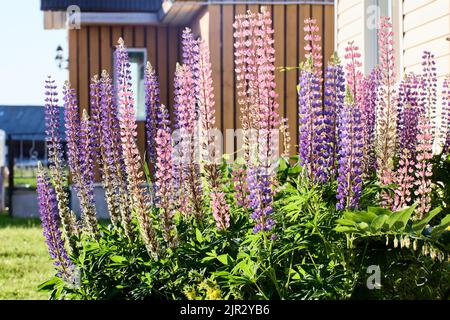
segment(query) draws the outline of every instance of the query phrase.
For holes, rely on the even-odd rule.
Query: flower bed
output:
[[[146,125],[148,162],[144,161],[136,146],[136,121],[127,50],[121,39],[115,53],[116,69],[115,84],[106,72],[92,78],[90,116],[85,111],[80,117],[76,95],[68,82],[64,88],[65,123],[71,179],[81,207],[81,222],[77,220],[68,205],[58,121],[57,88],[50,78],[46,85],[46,114],[50,167],[46,169],[40,166],[38,176],[40,214],[50,254],[55,261],[57,276],[42,284],[41,289],[50,291],[52,298],[77,299],[253,299],[448,298],[450,285],[449,244],[450,209],[449,104],[448,79],[444,80],[442,102],[437,99],[436,65],[430,52],[423,54],[423,74],[406,75],[399,84],[395,83],[392,27],[388,18],[382,18],[379,31],[380,63],[369,75],[362,75],[359,48],[349,42],[343,63],[335,54],[323,70],[319,31],[314,19],[305,19],[305,60],[300,67],[299,92],[299,147],[297,156],[287,156],[290,141],[285,119],[279,117],[274,78],[274,53],[270,12],[237,15],[234,25],[236,80],[242,114],[239,157],[233,161],[221,154],[221,136],[215,125],[213,87],[208,45],[186,29],[182,37],[183,61],[176,67],[174,121],[170,121],[169,112],[160,102],[157,76],[152,66],[147,64],[145,78],[147,117]],[[107,227],[98,226],[93,195],[95,168],[100,170],[111,224]],[[433,145],[440,151],[433,155]]]

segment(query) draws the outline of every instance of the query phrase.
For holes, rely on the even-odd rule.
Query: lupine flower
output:
[[[434,55],[429,52],[425,51],[423,57],[423,72],[420,84],[420,104],[421,114],[418,123],[418,132],[417,137],[415,173],[416,179],[415,183],[417,188],[415,191],[417,198],[418,205],[415,218],[419,219],[431,209],[431,187],[432,165],[430,161],[432,157],[434,133],[434,118],[436,110],[437,94],[437,82]]]
[[[64,187],[65,183],[65,179],[62,150],[60,120],[60,108],[58,105],[58,99],[56,89],[55,81],[49,77],[46,81],[45,87],[46,91],[45,106],[45,116],[46,140],[48,151],[48,157],[50,170],[54,185],[59,213],[63,230],[71,250],[73,249],[74,244],[70,239],[77,234],[76,217],[69,207],[69,201],[68,194]]]
[[[78,105],[74,89],[72,89],[69,82],[66,82],[64,88],[65,121],[68,153],[68,161],[70,170],[74,184],[75,189],[79,198],[84,230],[89,236],[97,237],[97,226],[95,208],[93,194],[93,185],[92,176],[93,168],[91,148],[90,146],[91,140],[89,129],[88,120],[84,120],[81,124],[78,108]],[[88,147],[88,150],[83,149]]]
[[[307,42],[304,48],[306,52],[305,55],[306,60],[311,62],[312,70],[319,78],[322,76],[322,64],[323,66],[322,57],[322,49],[320,44],[321,42],[321,37],[319,33],[319,28],[317,24],[317,19],[308,18],[304,20],[305,25],[304,30],[306,33],[304,40]]]
[[[248,198],[249,192],[248,184],[246,178],[246,172],[245,168],[243,164],[236,163],[233,167],[232,174],[233,188],[235,192],[234,197],[236,201],[237,206],[242,207],[247,210],[249,206]]]
[[[393,206],[393,210],[398,210],[406,206],[410,205],[412,200],[411,193],[415,183],[414,172],[415,158],[417,139],[417,128],[420,112],[418,105],[417,89],[418,81],[417,77],[413,75],[408,75],[401,83],[399,87],[399,93],[397,101],[397,112],[398,116],[397,125],[398,131],[399,159],[398,168],[394,177],[397,188],[394,190],[395,194]]]
[[[102,97],[101,93],[102,87],[97,75],[91,79],[90,89],[91,105],[91,130],[93,138],[92,139],[92,147],[95,153],[98,162],[104,188],[105,192],[105,197],[112,224],[117,228],[120,224],[120,214],[118,208],[118,203],[116,203],[114,186],[113,185],[113,175],[110,171],[110,167],[113,163],[109,158],[110,152],[105,150],[111,148],[110,141],[111,137],[105,137],[103,133],[104,128],[102,126],[103,122],[102,115]]]
[[[54,260],[54,264],[57,269],[57,273],[59,277],[67,281],[72,281],[73,279],[75,266],[70,260],[67,252],[64,246],[64,242],[62,238],[62,234],[59,228],[59,221],[58,210],[56,202],[56,196],[55,191],[52,187],[51,183],[46,175],[42,166],[39,162],[37,176],[37,187],[39,211],[43,231],[50,256]]]
[[[325,96],[322,103],[322,56],[320,42],[321,38],[317,31],[319,30],[315,19],[306,19],[304,28],[306,44],[305,49],[307,52],[305,56],[307,60],[301,73],[299,99],[299,113],[300,155],[301,163],[306,169],[312,182],[316,182],[325,183],[333,173],[335,157],[334,156],[336,135],[336,108],[342,103],[343,94],[338,92],[343,89],[343,70],[338,66],[335,67],[333,61],[327,69],[326,75],[328,78],[325,84]],[[340,86],[340,88],[333,88],[334,84]],[[335,94],[339,96],[331,96]],[[333,103],[337,103],[336,107]]]
[[[220,191],[221,173],[220,168],[220,164],[217,159],[220,154],[220,150],[217,150],[217,142],[216,136],[214,98],[212,80],[212,72],[211,68],[209,46],[203,41],[199,41],[199,49],[197,89],[198,94],[197,101],[199,110],[200,124],[200,134],[202,159],[205,161],[204,168],[206,172],[206,176],[211,188],[210,196],[211,200],[211,207],[213,211],[213,215],[216,220],[218,230],[228,229],[229,224],[229,206],[227,205],[224,193]]]
[[[161,211],[164,240],[168,243],[170,247],[174,247],[176,243],[175,225],[173,221],[174,203],[173,205],[174,188],[173,184],[172,151],[172,139],[170,127],[170,121],[168,112],[165,106],[160,104],[157,109],[158,127],[155,140],[156,148],[155,178],[156,202]]]
[[[148,252],[152,257],[157,257],[159,248],[150,212],[150,206],[148,196],[148,191],[145,185],[141,163],[141,158],[136,143],[135,139],[137,135],[137,125],[135,121],[135,114],[133,96],[130,83],[131,79],[130,65],[127,52],[123,40],[120,38],[115,52],[117,76],[117,88],[119,100],[119,121],[124,162],[127,175],[128,187],[130,194],[132,209],[136,214],[139,223],[140,233]]]
[[[394,99],[395,97],[394,87],[395,81],[395,65],[393,36],[392,25],[389,18],[381,17],[380,28],[378,35],[380,52],[380,67],[381,75],[380,84],[378,92],[378,103],[379,107],[377,111],[377,137],[376,146],[378,178],[382,184],[387,185],[392,183],[394,165],[393,160],[396,149],[396,111]],[[392,200],[389,195],[383,194],[382,196],[389,204]]]
[[[406,78],[400,83],[397,104],[397,111],[398,117],[397,121],[398,133],[398,148],[401,154],[405,148],[409,151],[411,155],[414,155],[416,147],[417,129],[418,119],[420,115],[421,111],[419,107],[418,87],[419,81],[415,75],[411,74],[406,76]]]
[[[247,179],[250,191],[249,196],[249,204],[253,211],[251,217],[255,222],[255,226],[253,228],[254,233],[262,231],[271,231],[276,222],[271,217],[273,210],[272,205],[273,193],[273,189],[271,185],[270,176],[262,168],[251,166],[248,170],[248,175]]]
[[[177,65],[175,76],[175,106],[176,128],[179,135],[175,153],[176,159],[174,164],[176,181],[175,182],[180,193],[180,206],[183,210],[189,210],[186,205],[190,206],[196,218],[199,220],[203,217],[203,208],[202,189],[200,177],[200,168],[197,162],[196,152],[195,127],[195,117],[196,97],[192,85],[193,81],[191,69],[184,65]],[[186,195],[188,199],[185,199]]]
[[[338,124],[339,140],[338,144],[339,156],[338,160],[339,166],[338,170],[337,209],[340,210],[358,208],[358,202],[361,194],[362,180],[363,132],[360,106],[361,104],[360,89],[362,78],[362,73],[358,69],[363,64],[359,61],[360,55],[357,48],[351,41],[347,48],[345,57],[348,61],[346,66],[347,74],[347,83],[348,87],[346,100],[342,108],[339,113],[339,120]]]
[[[229,206],[227,205],[224,192],[218,192],[214,191],[210,193],[211,199],[211,204],[214,220],[215,218],[217,229],[220,230],[226,230],[230,225],[230,221]]]
[[[444,79],[443,83],[442,102],[442,122],[443,126],[445,129],[445,134],[443,134],[443,152],[445,153],[449,153],[450,151],[450,88],[450,76],[448,76]]]
[[[364,168],[363,171],[366,176],[370,175],[372,171],[376,169],[375,140],[376,117],[377,99],[377,95],[380,78],[380,69],[376,66],[372,71],[369,76],[364,77],[361,87],[362,92],[361,95],[362,117],[363,126],[364,148],[363,164]]]
[[[282,157],[286,159],[289,158],[290,146],[291,139],[289,131],[289,125],[288,120],[287,118],[284,118],[280,119],[280,125],[279,130],[280,128],[280,133],[283,139],[283,148],[281,156]]]
[[[145,71],[145,79],[146,97],[145,101],[146,107],[146,120],[147,144],[148,151],[149,155],[149,159],[150,163],[153,167],[156,161],[156,137],[158,126],[157,111],[160,105],[160,92],[158,80],[155,71],[149,61],[147,64]],[[152,176],[156,173],[152,170]]]
[[[94,199],[94,154],[92,149],[93,145],[92,140],[92,133],[90,130],[90,121],[86,110],[83,110],[83,112],[78,135],[79,137],[78,156],[80,163],[79,163],[82,174],[82,182],[81,180],[82,188],[78,187],[83,194],[80,198],[80,205],[83,211],[84,210],[83,214],[84,230],[89,234],[95,237],[98,237],[98,229]]]
[[[104,70],[100,79],[101,111],[100,137],[102,150],[101,169],[103,176],[103,181],[106,192],[108,192],[107,200],[108,208],[111,212],[115,209],[116,213],[110,213],[112,217],[118,215],[117,219],[124,229],[126,235],[131,239],[133,238],[133,231],[132,220],[129,201],[126,186],[126,177],[123,156],[117,107],[114,100],[112,81],[108,73]]]
[[[236,68],[238,92],[242,113],[246,114],[242,120],[244,132],[244,157],[248,164],[247,171],[247,181],[250,191],[249,198],[251,207],[253,211],[252,218],[255,222],[254,232],[271,230],[275,221],[269,217],[272,212],[274,160],[279,155],[275,153],[278,148],[279,119],[277,112],[278,107],[275,90],[274,73],[275,69],[274,65],[273,32],[270,13],[263,7],[262,12],[257,14],[248,11],[246,15],[238,16],[234,24],[236,31],[234,35],[236,40],[235,45]],[[253,138],[252,131],[257,132]]]
[[[327,168],[327,173],[332,176],[336,176],[336,170],[337,140],[336,133],[337,135],[337,114],[343,107],[345,95],[345,77],[343,69],[336,56],[335,56],[326,69],[324,87],[324,106],[323,131],[325,135],[324,143],[322,147],[323,155],[324,167]]]

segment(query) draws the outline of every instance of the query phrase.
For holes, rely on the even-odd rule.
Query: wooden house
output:
[[[226,128],[240,128],[240,113],[235,90],[233,31],[232,23],[236,14],[243,13],[247,10],[258,11],[263,4],[271,12],[273,19],[276,56],[276,66],[281,67],[296,67],[304,58],[303,21],[309,17],[315,18],[321,27],[324,56],[326,60],[334,53],[334,12],[332,0],[248,1],[212,0],[206,1],[134,0],[112,0],[108,1],[94,0],[41,0],[41,8],[44,12],[44,23],[46,28],[67,28],[67,8],[75,3],[79,8],[79,28],[68,29],[69,67],[69,79],[78,92],[80,108],[89,110],[89,87],[90,77],[104,69],[113,73],[113,51],[118,39],[122,37],[132,53],[132,62],[140,69],[147,59],[156,68],[160,83],[162,103],[171,108],[173,104],[173,81],[176,62],[180,60],[180,36],[183,29],[188,26],[199,36],[209,43],[213,70],[214,92],[216,103],[216,119],[218,127],[224,133]],[[277,92],[279,96],[280,114],[289,119],[292,152],[294,152],[298,134],[297,119],[297,95],[298,71],[296,69],[286,72],[276,71]],[[145,150],[145,133],[144,126],[145,112],[143,98],[138,97],[138,143],[141,150]],[[137,80],[142,82],[142,74]],[[225,145],[230,146],[225,137]]]

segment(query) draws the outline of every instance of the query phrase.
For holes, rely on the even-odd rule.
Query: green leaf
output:
[[[56,287],[62,284],[63,284],[63,282],[60,278],[55,276],[55,277],[52,278],[40,284],[37,289],[40,292],[50,292],[54,290],[55,288]]]
[[[199,243],[203,243],[204,239],[202,234],[200,230],[198,229],[196,229],[196,239]]]
[[[341,218],[336,220],[336,223],[343,226],[356,226],[356,225],[355,221],[347,219]]]
[[[443,208],[439,207],[429,212],[420,220],[414,223],[413,222],[412,228],[414,232],[422,233],[422,232],[425,227],[431,220],[433,218],[439,213],[443,210],[441,209]]]
[[[415,207],[415,205],[412,206],[399,211],[401,213],[398,218],[397,221],[395,221],[393,225],[395,230],[398,231],[404,231],[408,222],[410,219],[414,211]]]
[[[225,265],[228,265],[231,260],[231,259],[228,254],[223,254],[221,255],[220,255],[216,257],[219,261]]]
[[[389,217],[386,215],[380,215],[374,219],[370,225],[370,228],[371,232],[375,233],[380,231],[386,221]]]
[[[415,207],[415,205],[413,205],[413,206],[405,208],[405,209],[394,212],[392,212],[386,222],[390,230],[394,227],[395,230],[401,230],[402,226],[405,227],[407,222],[411,216],[414,211]]]
[[[113,255],[115,256],[111,256],[110,258],[114,263],[121,264],[125,264],[123,263],[127,261],[127,259],[125,257],[117,255]]]
[[[333,229],[337,232],[349,233],[350,232],[358,232],[358,230],[357,228],[348,226],[343,226],[339,225],[337,226]]]
[[[449,225],[450,227],[450,213],[443,218],[438,226],[434,227],[432,231],[432,235],[435,236],[439,234],[445,230],[446,230]]]

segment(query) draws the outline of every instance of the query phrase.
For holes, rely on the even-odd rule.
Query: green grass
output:
[[[54,270],[47,249],[40,225],[39,219],[11,218],[4,214],[0,214],[0,299],[48,299],[48,294],[38,292],[37,288],[39,284],[52,277]]]
[[[31,188],[36,188],[36,178],[34,177],[14,177],[14,185],[16,186],[20,185],[24,185]]]

